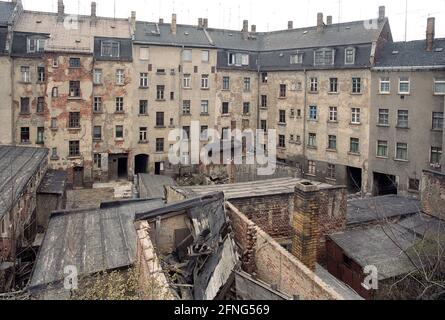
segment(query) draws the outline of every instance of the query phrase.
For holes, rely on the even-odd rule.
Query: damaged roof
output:
[[[244,198],[257,197],[269,195],[286,194],[294,193],[297,183],[308,181],[308,180],[296,178],[282,178],[278,179],[263,180],[250,182],[231,184],[217,185],[182,187],[172,187],[177,191],[186,195],[193,195],[200,196],[215,192],[223,192],[227,200]],[[321,189],[326,189],[337,188],[337,187],[329,184],[318,182],[312,182],[311,183],[317,186]]]
[[[134,218],[135,212],[145,209],[155,208],[163,205],[162,200],[151,200],[143,201],[139,200],[119,206],[111,206],[105,209],[96,209],[54,212],[52,216],[35,264],[29,285],[31,292],[45,290],[49,287],[58,287],[65,277],[64,270],[67,266],[75,266],[80,277],[103,271],[108,271],[130,266],[136,261],[136,233],[134,225]]]
[[[138,176],[140,197],[145,198],[165,198],[164,191],[165,193],[165,186],[172,186],[176,185],[175,181],[171,177],[159,175],[139,174]]]
[[[353,200],[348,202],[347,215],[347,225],[354,225],[368,223],[376,221],[382,221],[386,219],[411,215],[414,215],[422,211],[420,201],[394,195],[389,195],[387,196],[383,196],[364,199]]]
[[[40,194],[50,194],[63,195],[65,192],[67,183],[68,175],[67,171],[57,170],[53,170],[49,169],[46,173],[39,187],[37,192]]]
[[[12,208],[11,199],[11,194],[13,194],[13,200],[14,204],[18,201],[24,189],[30,180],[42,166],[46,165],[48,150],[41,148],[7,146],[0,146],[0,218]]]

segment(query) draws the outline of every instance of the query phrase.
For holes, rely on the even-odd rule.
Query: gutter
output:
[[[398,66],[378,67],[372,67],[371,70],[374,71],[416,71],[441,70],[445,70],[445,65],[438,65],[434,66]]]

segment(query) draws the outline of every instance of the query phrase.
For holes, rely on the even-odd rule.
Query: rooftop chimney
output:
[[[63,0],[58,0],[58,18],[59,20],[63,19],[64,13],[64,5]]]
[[[136,12],[134,11],[131,12],[131,16],[130,20],[132,32],[134,33],[136,29]]]
[[[91,2],[91,16],[92,18],[96,18],[97,16],[97,6],[96,2]]]
[[[171,29],[171,33],[174,35],[176,35],[177,31],[177,16],[176,14],[172,14]]]
[[[309,182],[299,182],[295,188],[294,203],[293,226],[295,234],[292,247],[292,251],[293,255],[310,269],[315,272],[317,260],[317,250],[319,238],[318,219],[318,214],[320,206],[320,200],[318,196],[320,190],[317,186]]]
[[[243,35],[243,39],[246,40],[248,39],[249,32],[248,27],[249,25],[248,20],[244,20],[243,23],[243,27],[242,31]]]
[[[251,33],[256,33],[257,31],[256,32],[257,28],[256,30],[256,25],[251,25]]]
[[[159,18],[159,24],[163,24],[164,23],[164,19],[163,18]]]
[[[203,26],[203,19],[202,18],[198,18],[198,28],[202,28]]]
[[[426,40],[426,51],[430,52],[433,51],[434,46],[435,32],[435,19],[434,17],[430,17],[427,21]]]
[[[204,18],[203,21],[203,26],[206,30],[208,27],[208,18]]]
[[[332,16],[327,16],[327,23],[325,24],[329,25],[333,25],[332,24],[333,19]]]
[[[294,29],[293,28],[293,21],[288,21],[288,30]]]
[[[385,6],[380,6],[379,9],[379,21],[381,21],[385,19],[385,15],[386,15],[385,11],[385,9],[386,11]]]
[[[323,31],[324,26],[323,17],[323,13],[318,13],[317,16],[317,31]]]

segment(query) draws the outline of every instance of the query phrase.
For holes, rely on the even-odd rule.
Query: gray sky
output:
[[[136,11],[138,20],[156,21],[162,16],[166,22],[170,21],[172,12],[178,13],[178,23],[187,24],[197,24],[198,17],[209,17],[209,27],[222,28],[228,28],[238,30],[242,29],[242,19],[248,19],[250,24],[257,24],[257,31],[271,31],[287,28],[287,20],[294,20],[294,27],[315,26],[317,12],[323,12],[325,16],[332,15],[334,23],[374,18],[378,16],[378,5],[386,5],[386,14],[390,19],[394,40],[404,40],[405,34],[405,0],[283,0],[171,0],[115,0],[116,7],[114,11],[114,0],[96,0],[98,7],[98,15],[113,17],[116,11],[116,17],[129,17],[132,10]],[[436,37],[445,37],[445,0],[408,0],[408,40],[423,39],[425,35],[427,17],[432,16],[436,17]],[[22,0],[25,10],[57,11],[57,0]],[[66,13],[72,13],[89,14],[91,0],[64,0]]]

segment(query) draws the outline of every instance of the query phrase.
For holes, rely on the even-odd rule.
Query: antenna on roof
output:
[[[341,16],[341,0],[338,0],[338,30],[340,30]]]
[[[405,42],[407,42],[407,37],[408,21],[408,0],[406,0],[405,9]]]
[[[116,0],[114,0],[114,19],[116,19]]]

